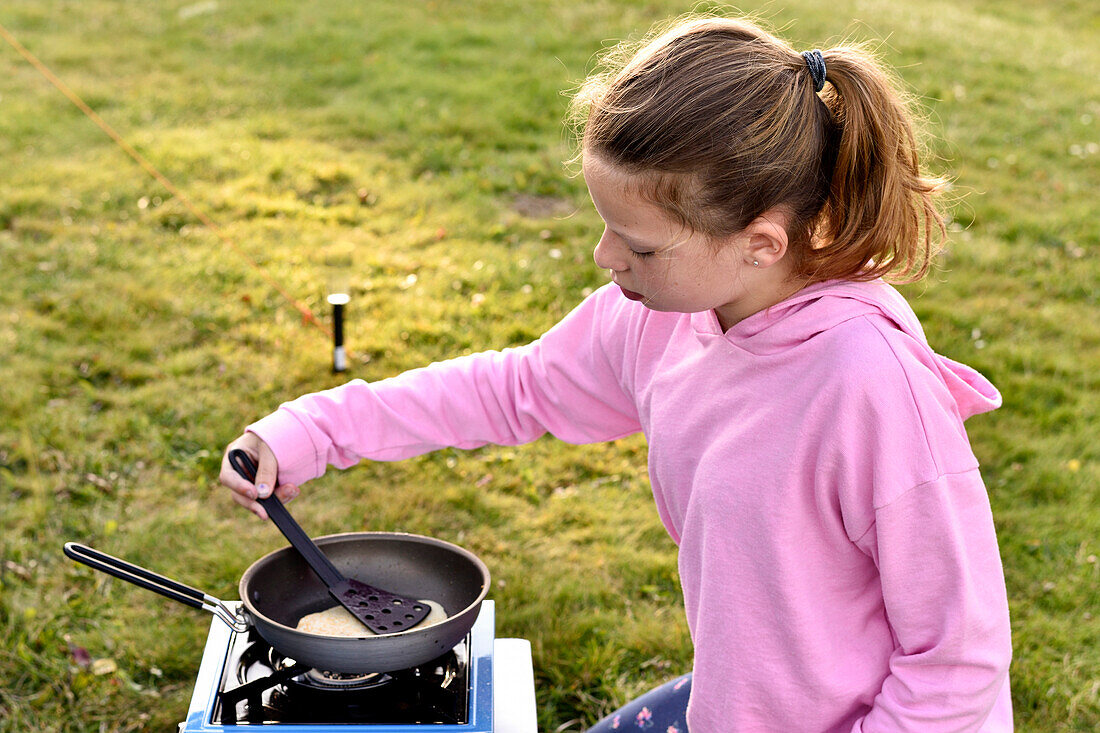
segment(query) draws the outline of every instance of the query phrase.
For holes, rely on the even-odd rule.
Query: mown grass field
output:
[[[251,561],[283,543],[275,529],[238,509],[215,483],[220,452],[242,427],[286,399],[354,377],[372,379],[469,351],[526,343],[604,280],[589,258],[601,227],[580,182],[562,167],[572,150],[562,122],[568,96],[608,41],[644,32],[652,22],[690,9],[675,2],[477,0],[466,2],[158,2],[6,0],[0,22],[218,223],[229,243],[202,225],[4,42],[0,50],[0,731],[172,731],[185,714],[210,617],[76,566],[60,554],[63,542],[77,539],[229,599]],[[1013,692],[1019,731],[1100,730],[1100,223],[1095,202],[1100,185],[1100,18],[1091,0],[789,1],[741,5],[760,13],[800,48],[823,47],[847,38],[875,40],[925,106],[936,139],[934,169],[955,178],[950,245],[933,277],[906,288],[936,350],[983,370],[1005,393],[1004,407],[967,424],[990,490],[1007,575],[1014,630]],[[493,571],[499,633],[533,640],[542,730],[579,730],[636,693],[690,667],[690,644],[680,606],[674,547],[656,520],[645,475],[645,441],[636,439],[579,448],[545,440],[520,448],[447,451],[402,463],[368,464],[315,481],[294,505],[295,516],[314,534],[366,529],[413,531],[456,541],[481,555]],[[265,275],[323,319],[332,264],[352,259],[348,374],[331,374],[328,339],[271,287]]]

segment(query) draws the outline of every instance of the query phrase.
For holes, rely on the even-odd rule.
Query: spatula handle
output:
[[[270,518],[290,543],[302,556],[327,587],[333,587],[346,579],[323,553],[294,519],[279,499],[272,493],[268,497],[257,499]],[[231,465],[240,475],[250,482],[255,483],[257,466],[249,454],[239,449],[231,450],[228,457]]]

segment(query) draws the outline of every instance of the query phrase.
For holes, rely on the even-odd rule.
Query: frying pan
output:
[[[272,494],[258,500],[274,523],[326,586],[333,598],[361,623],[376,634],[390,634],[415,626],[429,615],[430,605],[418,603],[418,599],[398,596],[389,591],[363,583],[357,579],[344,576],[312,541],[278,498]],[[240,475],[251,483],[255,483],[257,467],[251,456],[243,450],[233,449],[228,452],[229,463]]]
[[[218,599],[148,570],[73,542],[64,545],[67,557],[180,602],[208,610],[239,631],[251,627],[280,654],[322,670],[347,673],[387,672],[412,667],[434,659],[457,645],[473,626],[490,585],[489,570],[476,555],[451,543],[424,536],[401,533],[361,532],[316,537],[315,542],[344,576],[355,576],[399,594],[440,603],[449,617],[437,624],[381,636],[334,637],[300,631],[294,628],[302,616],[334,606],[329,590],[294,549],[288,546],[263,556],[246,570],[238,585],[243,608],[235,615]]]

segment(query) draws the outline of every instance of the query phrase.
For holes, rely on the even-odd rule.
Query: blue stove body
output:
[[[424,723],[408,724],[314,723],[305,724],[276,722],[254,723],[222,723],[215,719],[219,693],[226,675],[225,667],[229,660],[229,649],[235,632],[217,618],[213,620],[202,659],[186,720],[179,725],[179,733],[209,733],[235,731],[239,733],[284,731],[288,733],[340,733],[344,732],[373,733],[492,733],[494,705],[493,669],[494,665],[495,613],[493,600],[482,602],[479,615],[466,640],[468,648],[466,723]]]

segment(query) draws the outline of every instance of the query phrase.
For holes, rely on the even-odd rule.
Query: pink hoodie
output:
[[[1013,729],[1007,674],[1011,651],[1006,593],[988,499],[962,421],[1001,404],[997,390],[976,371],[933,353],[905,299],[887,284],[834,282],[814,285],[722,333],[714,313],[659,313],[624,298],[614,285],[601,288],[539,340],[526,346],[446,361],[371,384],[360,381],[300,398],[250,427],[276,452],[281,482],[300,483],[323,474],[328,464],[346,468],[362,459],[397,460],[439,448],[526,443],[547,432],[575,444],[609,440],[643,430],[649,443],[649,470],[658,512],[679,549],[679,570],[696,657],[688,726],[698,733],[739,731],[1007,731]]]

